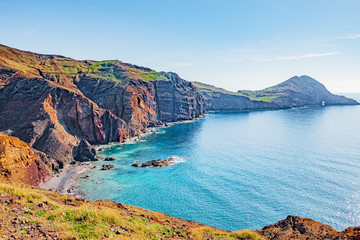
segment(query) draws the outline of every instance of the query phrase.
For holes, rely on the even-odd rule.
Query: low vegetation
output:
[[[233,95],[239,95],[235,92],[233,92],[223,89],[224,88],[219,88],[212,85],[207,84],[199,82],[195,82],[195,81],[191,83],[200,91],[203,92],[214,92]]]
[[[63,194],[59,194],[55,192],[47,191],[37,188],[11,183],[0,183],[0,238],[7,239],[252,239],[257,240],[264,239],[254,232],[247,230],[235,232],[229,232],[213,228],[194,222],[184,220],[132,206],[123,205],[112,201],[87,201],[83,199],[75,199]]]
[[[162,73],[154,71],[150,69],[139,67],[134,65],[126,64],[116,60],[96,61],[80,61],[56,55],[42,55],[10,48],[2,45],[0,45],[0,65],[19,71],[26,77],[39,77],[48,79],[62,83],[66,83],[70,78],[74,78],[80,74],[84,74],[90,77],[114,81],[120,82],[129,77],[146,81],[161,80],[167,80],[166,76]]]
[[[231,95],[243,96],[248,98],[252,100],[258,101],[269,102],[278,97],[285,94],[279,91],[281,90],[275,87],[272,87],[257,91],[243,90],[237,92],[233,92],[220,88],[211,85],[198,82],[192,82],[192,83],[195,87],[199,89],[200,92],[211,93],[219,93]]]
[[[265,89],[257,91],[244,90],[238,91],[238,93],[239,95],[247,97],[252,100],[258,101],[269,102],[285,94],[286,93],[281,92],[281,89],[274,87],[270,87]]]

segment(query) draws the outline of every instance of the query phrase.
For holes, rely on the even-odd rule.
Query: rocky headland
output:
[[[8,135],[14,136],[29,144],[32,148],[43,153],[47,156],[52,173],[58,173],[66,165],[74,159],[81,162],[98,160],[93,145],[106,144],[113,142],[121,142],[131,137],[138,136],[146,131],[147,127],[160,126],[164,123],[196,119],[205,113],[205,105],[203,97],[191,83],[184,80],[174,73],[157,72],[150,69],[116,61],[79,61],[61,56],[53,55],[43,55],[19,50],[0,45],[0,131]]]
[[[351,99],[331,94],[322,84],[307,76],[294,77],[276,86],[259,91],[247,91],[231,92],[201,83],[191,83],[170,72],[160,72],[115,60],[105,61],[80,61],[56,55],[45,55],[23,51],[0,45],[0,179],[5,182],[0,185],[1,199],[0,212],[3,217],[9,212],[16,212],[14,219],[0,217],[0,237],[15,239],[26,233],[30,240],[41,235],[45,239],[71,239],[71,237],[88,238],[81,232],[61,231],[64,221],[74,225],[72,229],[92,229],[85,232],[96,238],[123,238],[136,239],[138,230],[146,238],[162,238],[157,235],[172,239],[263,239],[312,239],[359,239],[358,228],[350,228],[342,232],[337,232],[330,227],[314,221],[295,217],[291,217],[256,232],[229,232],[211,228],[201,224],[174,218],[160,214],[163,220],[152,216],[157,214],[138,208],[132,212],[125,212],[127,220],[105,215],[114,209],[121,209],[117,213],[124,215],[123,209],[133,208],[118,203],[101,201],[99,205],[106,204],[105,208],[100,208],[107,213],[88,211],[99,204],[47,191],[8,183],[13,182],[37,186],[53,179],[64,169],[73,173],[64,178],[59,179],[61,191],[71,193],[73,187],[68,185],[74,175],[82,171],[82,163],[100,160],[96,154],[95,145],[118,143],[145,133],[148,127],[157,127],[172,122],[192,120],[202,116],[209,110],[241,110],[276,109],[314,105],[354,105],[359,103]],[[170,159],[149,161],[146,166],[165,166],[172,163]],[[27,213],[43,223],[39,226],[22,220]],[[90,225],[95,217],[106,216],[106,224]],[[139,220],[139,224],[132,226],[129,219]],[[61,211],[52,212],[54,206],[61,206]],[[111,169],[115,165],[107,164],[104,169]],[[37,205],[28,209],[29,203]],[[91,235],[100,230],[101,235]],[[59,224],[51,225],[50,221]]]
[[[193,84],[202,94],[207,104],[206,109],[209,110],[271,110],[316,105],[358,105],[359,103],[352,99],[333,94],[327,90],[323,84],[308,76],[295,76],[277,85],[256,91],[242,90],[235,92],[229,91],[206,84],[197,82],[193,82]]]

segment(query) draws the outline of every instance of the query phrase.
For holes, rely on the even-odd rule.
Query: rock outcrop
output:
[[[331,226],[320,223],[311,219],[298,217],[299,216],[288,216],[287,218],[276,223],[272,225],[265,226],[262,230],[258,230],[257,232],[265,237],[269,239],[283,240],[294,239],[300,240],[313,239],[323,239],[321,240],[330,239],[360,239],[360,227],[351,227],[341,232],[334,230]]]
[[[96,149],[91,145],[90,144],[87,140],[83,139],[80,143],[75,152],[76,152],[76,156],[73,158],[77,161],[82,162],[94,161],[97,161]]]
[[[44,154],[33,149],[26,143],[15,137],[11,137],[4,134],[0,133],[0,179],[6,179],[7,181],[11,181],[23,183],[31,185],[36,186],[47,181],[51,178],[51,171],[47,165],[51,165],[45,154]]]
[[[175,163],[176,161],[176,159],[171,157],[172,158],[164,159],[154,160],[148,161],[142,164],[141,167],[151,167],[149,166],[156,167],[161,167],[168,166]]]
[[[112,164],[107,164],[109,165],[102,165],[101,169],[99,170],[109,170],[114,168],[116,167]]]

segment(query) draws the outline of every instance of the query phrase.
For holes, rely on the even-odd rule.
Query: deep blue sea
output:
[[[204,118],[193,122],[176,124],[166,128],[157,129],[154,133],[125,144],[113,145],[104,149],[101,156],[114,156],[119,159],[111,163],[117,168],[107,171],[94,170],[90,174],[90,179],[82,180],[81,187],[88,199],[108,199],[141,207],[228,230],[245,229],[259,229],[268,224],[272,224],[290,215],[297,215],[314,219],[340,230],[350,226],[360,226],[360,106],[319,106],[275,111],[254,111],[220,112],[207,114]],[[137,168],[130,165],[135,161],[142,162],[174,156],[178,157],[179,163],[164,168]],[[100,166],[105,162],[96,162]]]

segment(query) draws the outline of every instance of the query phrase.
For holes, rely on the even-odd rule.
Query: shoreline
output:
[[[69,164],[58,174],[45,183],[39,185],[40,188],[47,190],[54,191],[60,193],[66,194],[76,198],[84,198],[84,193],[80,190],[79,185],[79,181],[82,176],[98,167],[89,162],[81,162],[74,165]]]
[[[139,134],[141,135],[130,137],[126,139],[122,142],[112,142],[105,144],[93,145],[95,148],[98,155],[99,149],[100,149],[115,145],[125,144],[129,144],[130,141],[134,141],[136,142],[141,138],[151,134],[156,134],[156,130],[158,129],[167,128],[177,124],[180,124],[185,123],[183,124],[189,123],[205,118],[205,117],[207,114],[208,113],[205,114],[200,116],[194,119],[190,120],[185,120],[173,122],[168,122],[163,124],[159,126],[149,127],[146,128],[146,132]]]
[[[76,164],[67,164],[61,171],[61,172],[53,176],[50,180],[45,183],[40,184],[39,187],[46,190],[57,191],[55,192],[66,194],[76,198],[84,198],[85,194],[80,190],[79,181],[85,174],[97,169],[99,169],[91,162],[77,162],[74,160]],[[160,126],[150,127],[146,128],[146,132],[143,133],[138,136],[131,137],[127,139],[123,142],[113,142],[106,144],[96,145],[92,145],[95,147],[97,155],[102,153],[99,153],[99,149],[104,148],[115,145],[122,144],[129,144],[130,141],[134,141],[136,143],[141,138],[148,135],[152,134],[156,134],[156,129],[166,128],[176,124],[184,123],[188,123],[202,119],[206,116],[204,115],[192,120],[186,120],[168,123],[164,124]]]

